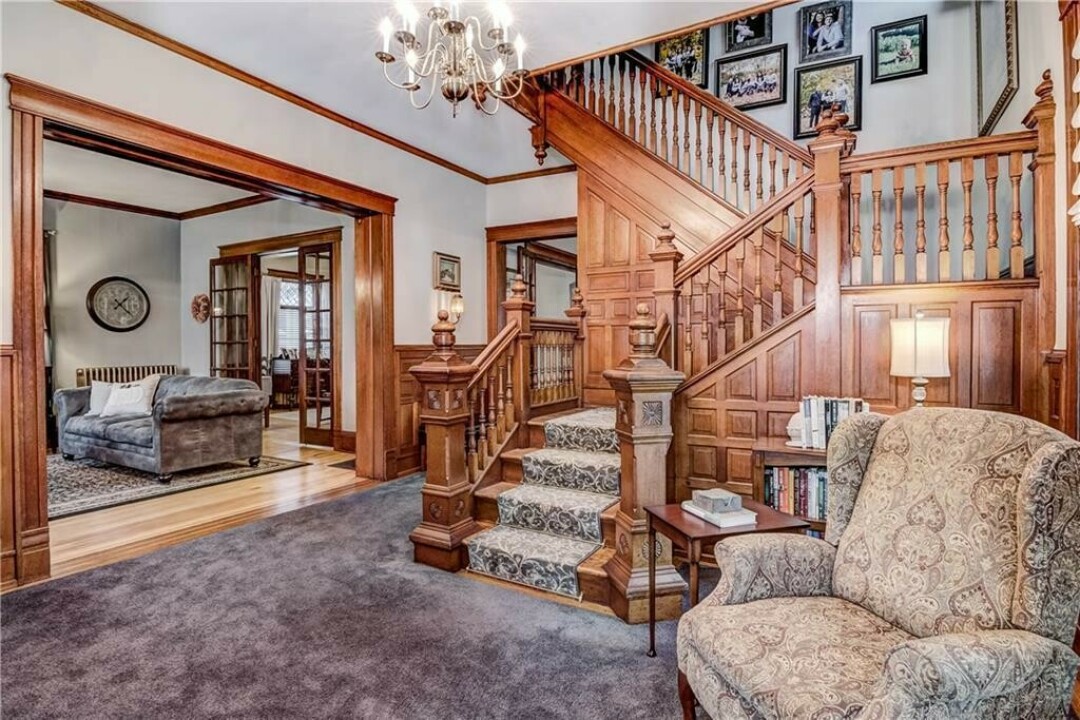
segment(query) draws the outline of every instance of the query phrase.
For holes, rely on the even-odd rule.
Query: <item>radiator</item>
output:
[[[81,387],[90,385],[92,381],[115,383],[135,382],[153,374],[171,375],[182,374],[187,374],[187,369],[178,369],[176,365],[142,365],[140,366],[124,366],[80,368],[76,369],[76,386]]]

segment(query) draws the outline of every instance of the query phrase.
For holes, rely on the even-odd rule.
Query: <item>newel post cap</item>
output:
[[[672,260],[677,263],[681,261],[684,256],[674,243],[675,238],[675,234],[671,229],[670,222],[664,222],[661,226],[661,231],[657,236],[657,240],[656,247],[649,254],[650,258],[654,261]]]
[[[570,318],[582,318],[586,316],[587,312],[584,306],[584,298],[579,287],[575,285],[571,299],[571,305],[569,309],[565,311],[565,315]]]
[[[511,295],[503,304],[504,308],[509,311],[525,310],[530,311],[534,308],[535,303],[527,299],[527,293],[528,287],[524,282],[521,274],[516,274],[513,282],[510,287]]]
[[[652,316],[647,304],[639,303],[636,307],[636,317],[628,323],[630,330],[630,341],[632,348],[631,358],[655,357],[656,337],[656,321]]]
[[[445,309],[438,310],[438,321],[432,326],[433,338],[433,342],[437,353],[444,353],[451,352],[456,342],[456,326],[449,321],[449,312]]]

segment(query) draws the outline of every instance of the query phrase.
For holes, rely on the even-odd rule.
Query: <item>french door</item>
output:
[[[240,378],[259,382],[259,344],[256,330],[258,313],[257,287],[258,263],[252,254],[210,259],[210,374],[217,377]]]
[[[333,317],[335,257],[332,243],[300,247],[298,264],[300,289],[299,318],[300,337],[299,380],[300,440],[304,444],[333,445],[334,394],[334,326]]]

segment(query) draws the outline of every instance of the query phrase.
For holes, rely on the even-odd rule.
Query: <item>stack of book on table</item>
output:
[[[683,510],[721,528],[756,524],[756,513],[743,508],[741,495],[719,488],[706,490],[694,490],[692,500],[687,500],[682,503]]]

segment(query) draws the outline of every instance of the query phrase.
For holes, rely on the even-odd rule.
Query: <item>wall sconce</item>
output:
[[[926,398],[926,387],[929,378],[949,377],[949,318],[927,318],[922,311],[916,311],[914,318],[890,320],[890,325],[892,349],[890,375],[896,377],[907,377],[912,379],[912,394],[916,407],[922,407]]]
[[[449,310],[451,320],[455,325],[459,322],[465,311],[463,297],[460,293],[456,293],[451,297],[448,310]]]

